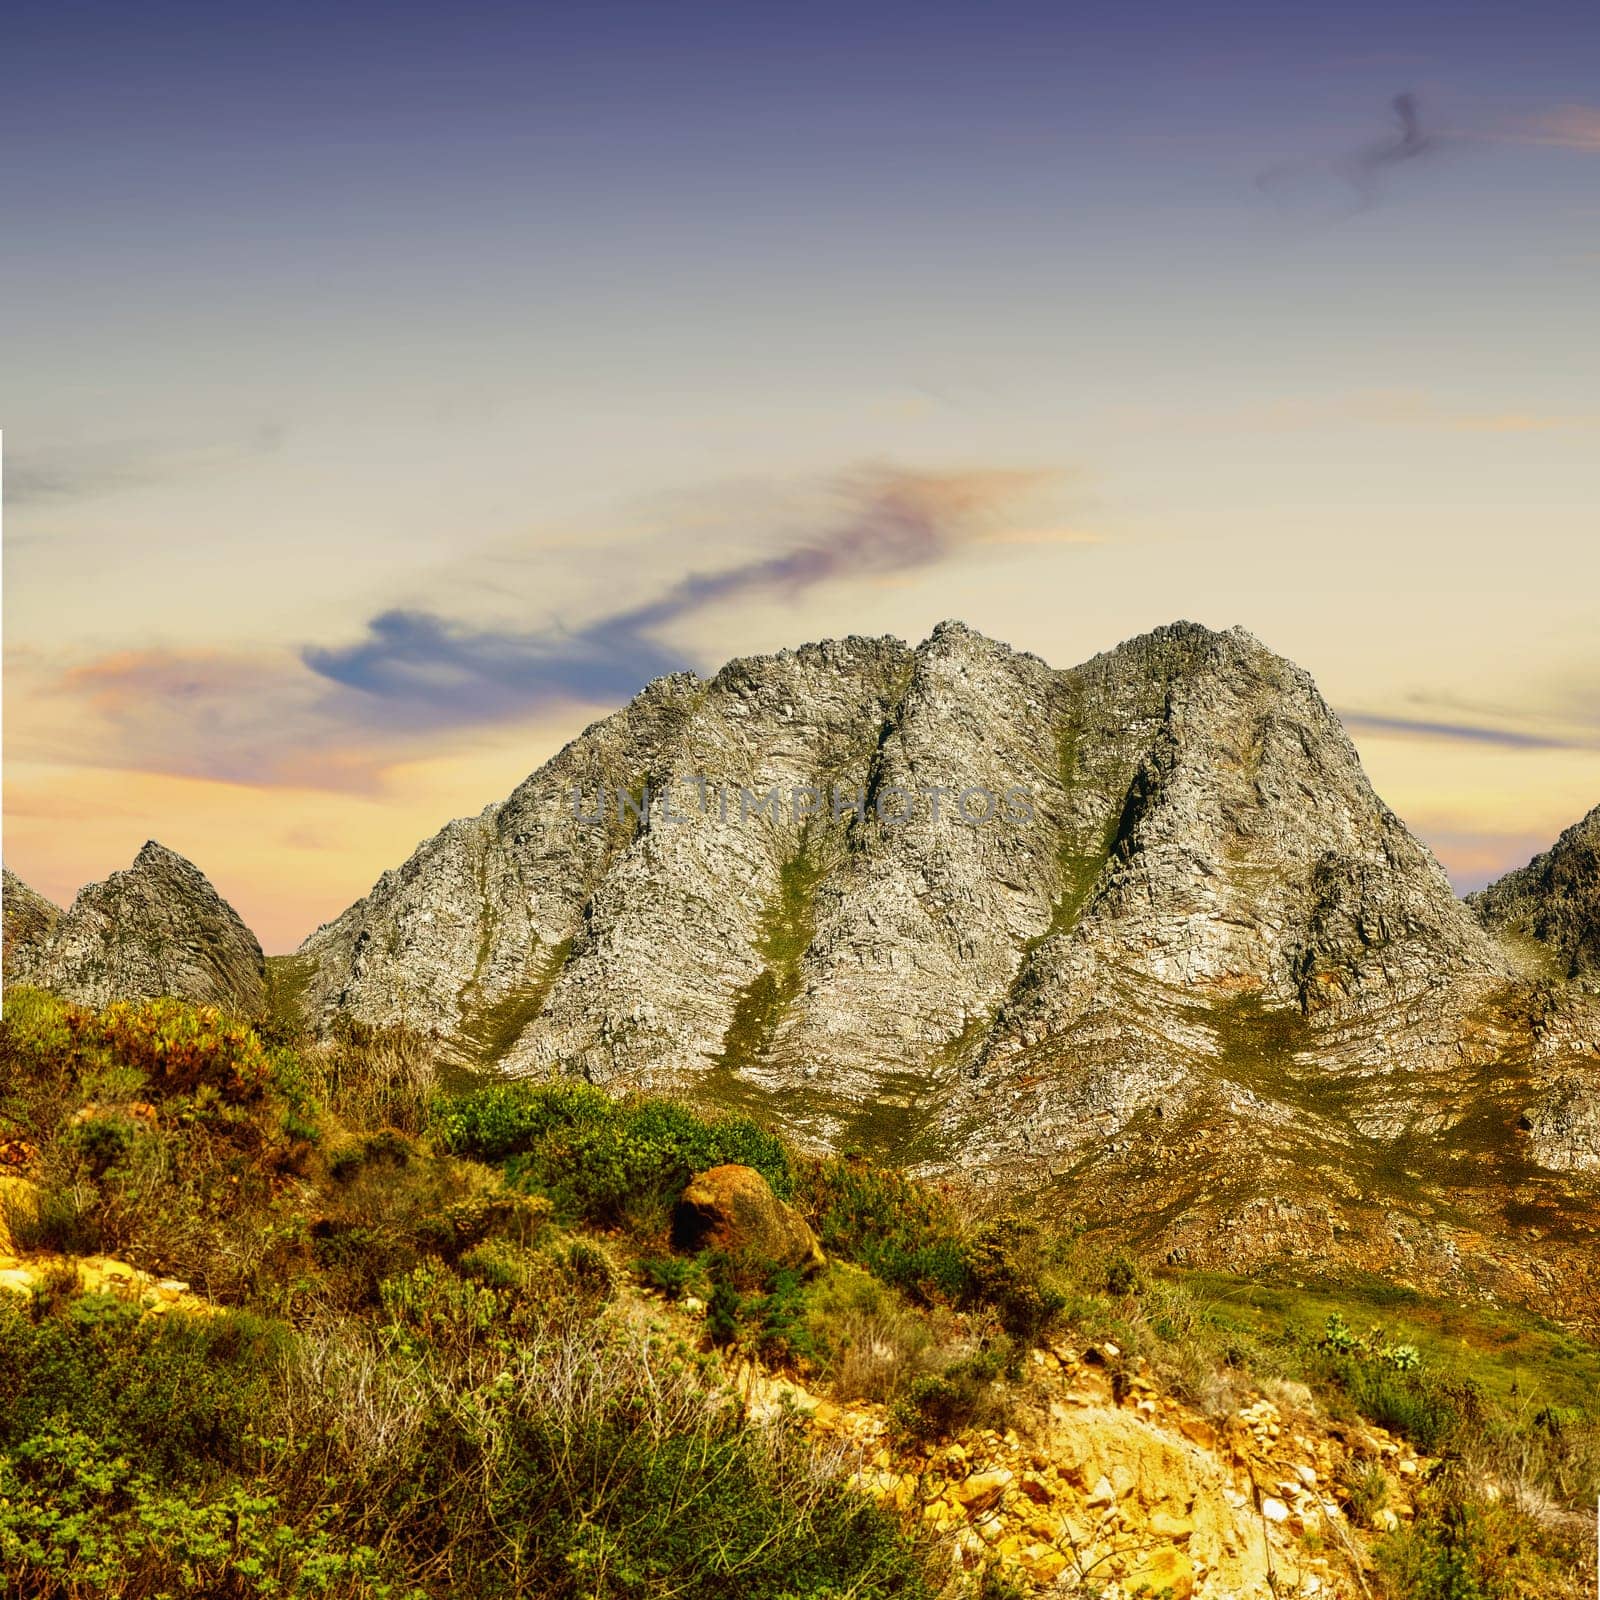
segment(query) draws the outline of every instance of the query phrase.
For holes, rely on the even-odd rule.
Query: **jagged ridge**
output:
[[[1600,810],[1600,805],[1563,833],[1551,849],[1467,899],[1487,926],[1497,930],[1511,930],[1535,939],[1550,952],[1569,978],[1600,977]]]
[[[32,983],[84,1004],[101,1005],[117,999],[171,996],[249,1016],[260,1015],[265,1003],[265,961],[258,941],[195,865],[155,841],[148,841],[129,868],[82,888],[70,909],[62,913],[7,871],[5,875],[5,975],[8,982]]]

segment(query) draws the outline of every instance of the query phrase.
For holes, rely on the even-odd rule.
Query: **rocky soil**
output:
[[[883,1407],[861,1401],[838,1405],[791,1380],[748,1365],[735,1376],[752,1415],[798,1410],[818,1435],[836,1441],[861,1486],[948,1538],[958,1559],[971,1570],[992,1561],[1027,1593],[1096,1593],[1108,1599],[1166,1593],[1180,1600],[1267,1600],[1268,1596],[1354,1597],[1367,1594],[1372,1540],[1413,1516],[1414,1495],[1433,1465],[1384,1430],[1363,1422],[1331,1422],[1301,1387],[1288,1384],[1215,1417],[1163,1390],[1140,1363],[1125,1363],[1114,1345],[1084,1348],[1055,1343],[1031,1353],[1027,1399],[1005,1432],[972,1430],[953,1442],[921,1446],[897,1440]],[[1389,1482],[1385,1502],[1360,1526],[1346,1510],[1349,1475],[1362,1464],[1378,1467]]]
[[[251,1016],[260,1015],[265,1003],[265,961],[257,940],[202,873],[184,858],[151,840],[141,849],[130,868],[81,889],[70,910],[59,912],[8,871],[4,880],[5,980],[47,988],[77,1002],[99,1006],[118,999],[170,996]]]

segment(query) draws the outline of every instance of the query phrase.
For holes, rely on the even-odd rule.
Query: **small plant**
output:
[[[646,1284],[674,1300],[692,1296],[703,1296],[707,1282],[705,1268],[698,1258],[676,1255],[645,1256],[637,1263],[640,1276]]]
[[[991,1349],[981,1351],[950,1365],[943,1372],[917,1379],[911,1384],[905,1398],[894,1406],[890,1415],[897,1428],[911,1439],[928,1442],[951,1435],[982,1421],[995,1409],[996,1387],[1004,1366],[1002,1355]]]
[[[1107,1270],[1105,1288],[1106,1293],[1116,1298],[1123,1298],[1137,1294],[1142,1289],[1143,1277],[1136,1263],[1126,1256],[1120,1256],[1111,1262]]]
[[[707,1310],[706,1329],[714,1345],[723,1346],[733,1343],[738,1338],[742,1308],[742,1298],[730,1278],[719,1274],[715,1279]]]
[[[1376,1526],[1377,1515],[1387,1504],[1390,1493],[1390,1482],[1381,1465],[1374,1461],[1367,1461],[1354,1466],[1346,1478],[1344,1500],[1345,1508],[1352,1519],[1360,1526],[1371,1529]]]

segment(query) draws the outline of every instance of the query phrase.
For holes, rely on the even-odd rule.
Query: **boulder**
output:
[[[673,1246],[688,1252],[717,1250],[746,1265],[813,1270],[826,1263],[818,1242],[806,1220],[776,1196],[762,1173],[741,1164],[723,1164],[692,1177],[676,1208],[673,1221]]]

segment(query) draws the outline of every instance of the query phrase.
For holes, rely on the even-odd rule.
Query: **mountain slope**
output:
[[[1254,1268],[1269,1260],[1320,1260],[1600,1315],[1600,1137],[1589,1111],[1600,1076],[1600,1014],[1580,992],[1519,977],[1524,964],[1454,896],[1438,863],[1373,792],[1351,743],[1307,675],[1245,633],[1173,624],[1064,671],[948,622],[920,646],[855,638],[731,663],[712,678],[665,678],[579,737],[500,805],[450,825],[304,946],[297,965],[312,1014],[433,1029],[461,1063],[516,1074],[576,1073],[612,1087],[668,1088],[766,1116],[813,1145],[865,1149],[926,1173],[1056,1192],[1060,1206],[1154,1254],[1207,1267]]]
[[[36,892],[7,867],[3,871],[3,892],[0,896],[0,913],[3,917],[3,944],[0,948],[0,968],[7,981],[22,981],[37,959],[61,913],[60,908]]]
[[[1448,974],[1510,975],[1504,956],[1454,898],[1437,864],[1372,793],[1349,742],[1305,675],[1247,636],[1177,624],[1065,673],[948,623],[920,647],[854,639],[731,664],[713,679],[667,678],[572,743],[499,806],[448,827],[307,945],[315,1010],[437,1028],[464,1052],[520,1072],[564,1067],[606,1082],[732,1071],[773,1089],[795,1076],[847,1099],[870,1100],[941,1053],[949,1066],[1013,1055],[1074,1017],[1089,966],[1107,964],[1125,978],[1345,1015],[1384,1007]],[[799,816],[792,797],[809,787],[826,793],[819,815]],[[781,815],[751,812],[776,787]],[[614,795],[653,798],[641,817]]]
[[[81,890],[69,911],[57,912],[8,872],[6,876],[7,982],[29,982],[85,1004],[102,1005],[112,1000],[168,995],[246,1015],[259,1015],[265,1003],[265,962],[258,942],[201,871],[180,856],[151,840],[141,849],[131,866]],[[13,944],[13,896],[20,919]]]
[[[1599,805],[1561,835],[1551,849],[1467,899],[1487,927],[1530,936],[1547,950],[1569,978],[1600,978],[1600,809]]]

